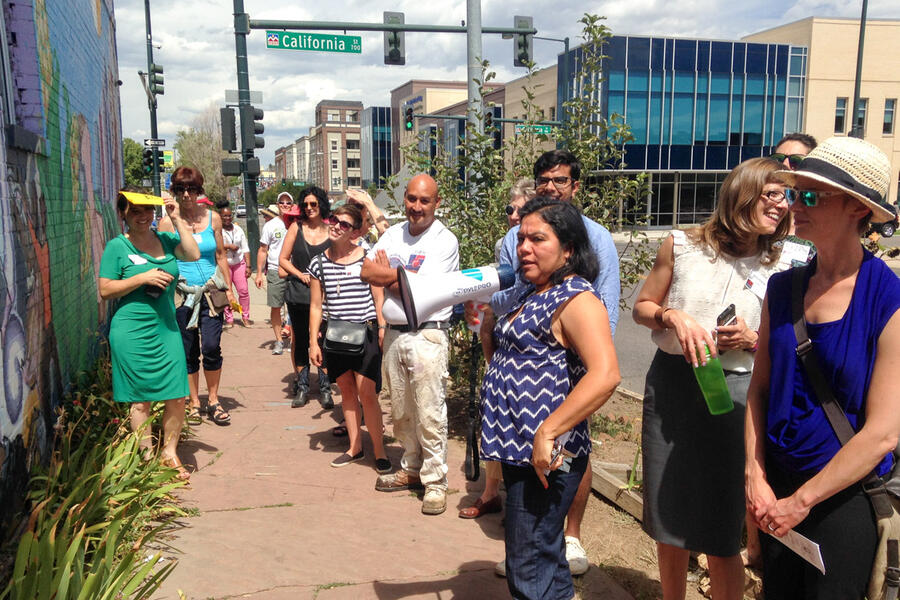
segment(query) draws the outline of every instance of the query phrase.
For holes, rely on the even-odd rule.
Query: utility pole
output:
[[[467,118],[470,131],[478,134],[483,133],[482,115],[483,111],[482,84],[482,34],[481,11],[481,0],[467,0],[467,47],[468,101]],[[467,184],[470,199],[474,201],[479,191],[470,180]],[[477,165],[480,157],[471,157]]]
[[[242,121],[241,128],[241,152],[242,162],[245,167],[243,178],[244,202],[246,206],[247,233],[250,248],[251,270],[257,270],[263,266],[257,265],[257,251],[259,247],[259,230],[257,200],[257,175],[248,173],[246,167],[249,159],[253,158],[255,145],[249,130]],[[233,0],[238,92],[238,101],[239,107],[250,106],[249,70],[247,52],[247,36],[250,32],[249,15],[245,13],[243,0]],[[241,112],[242,119],[245,113]]]
[[[867,0],[862,0],[862,7],[860,23],[856,72],[855,80],[853,104],[852,109],[852,124],[848,135],[862,139],[865,135],[864,128],[858,123],[863,56],[867,9]]]
[[[152,79],[154,72],[153,52],[152,41],[150,7],[150,0],[144,0],[145,8],[146,41],[147,53],[147,62],[148,76]],[[160,183],[160,174],[159,153],[156,147],[153,147],[153,157],[152,184],[154,195],[158,196],[161,194]],[[148,103],[150,112],[151,130],[151,136],[154,140],[158,138],[157,117],[157,106],[156,95],[152,93],[148,93]]]

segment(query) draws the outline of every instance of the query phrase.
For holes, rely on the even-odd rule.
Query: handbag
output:
[[[874,470],[863,479],[862,486],[872,505],[877,519],[878,544],[867,591],[868,600],[896,600],[900,591],[900,500],[895,492],[900,488],[900,471],[897,467],[898,447],[894,452],[894,467],[886,483]],[[802,288],[807,266],[792,269],[791,304],[793,326],[797,342],[796,353],[802,364],[831,426],[843,446],[854,436],[855,432],[828,384],[808,335],[804,313]]]
[[[326,352],[354,356],[362,355],[367,341],[368,323],[357,323],[328,317],[323,346]],[[324,268],[321,254],[317,256],[319,265],[320,277],[325,303],[327,308],[327,298]]]
[[[222,311],[229,303],[226,292],[225,290],[212,289],[207,292],[209,302],[211,306],[217,313]]]

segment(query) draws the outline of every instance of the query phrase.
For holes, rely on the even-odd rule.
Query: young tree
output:
[[[188,166],[198,169],[205,179],[204,188],[207,196],[214,202],[226,198],[226,190],[229,184],[228,179],[221,173],[221,160],[229,156],[221,147],[221,128],[219,110],[215,103],[211,104],[193,119],[189,127],[177,132],[174,146],[179,166]]]

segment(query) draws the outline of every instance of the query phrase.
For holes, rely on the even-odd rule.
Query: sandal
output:
[[[217,425],[228,425],[230,422],[230,414],[222,407],[220,403],[215,403],[217,404],[207,406],[207,413],[210,419]]]
[[[190,478],[190,474],[178,458],[165,458],[160,461],[161,465],[167,468],[171,468],[177,470],[176,478],[180,481],[187,482]]]
[[[347,429],[346,425],[338,425],[332,429],[332,435],[336,437],[344,437],[348,435]]]
[[[186,417],[186,421],[190,426],[197,426],[203,423],[199,407],[194,406],[190,406],[187,412]]]

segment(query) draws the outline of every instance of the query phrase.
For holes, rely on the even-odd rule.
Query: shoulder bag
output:
[[[897,600],[900,589],[900,501],[892,490],[897,490],[900,483],[900,471],[897,467],[898,447],[894,452],[894,467],[886,482],[873,470],[862,481],[862,486],[871,501],[877,520],[878,543],[867,592],[869,600]],[[855,432],[828,384],[808,335],[804,313],[802,288],[807,266],[793,268],[791,289],[792,319],[797,342],[796,353],[806,372],[809,380],[831,426],[843,446],[854,436]]]
[[[310,304],[310,288],[297,277],[292,274],[286,274],[285,300],[289,303],[294,304]],[[298,230],[297,235],[302,241],[302,245],[307,254],[309,254],[309,248],[302,231],[302,226],[298,225]],[[296,249],[297,243],[292,250],[292,256]]]
[[[358,356],[363,354],[368,334],[368,323],[357,323],[328,317],[323,346],[326,352],[351,356]],[[324,267],[321,254],[317,256],[319,264],[320,278],[325,305],[327,306],[327,298]]]

